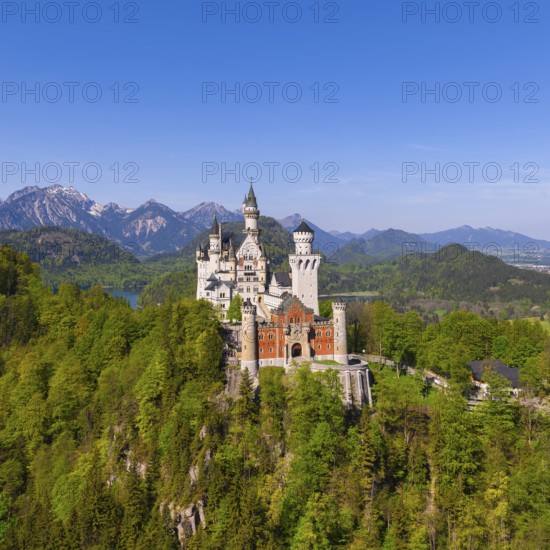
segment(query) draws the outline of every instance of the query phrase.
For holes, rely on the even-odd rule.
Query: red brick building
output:
[[[257,331],[258,337],[258,352],[259,366],[277,365],[285,367],[293,358],[300,357],[322,360],[333,360],[335,353],[335,330],[333,321],[316,315],[312,309],[305,307],[299,299],[293,296],[288,296],[278,308],[272,311],[270,321],[259,322]]]

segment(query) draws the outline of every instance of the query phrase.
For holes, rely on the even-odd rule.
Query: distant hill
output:
[[[525,252],[530,249],[535,255],[538,248],[540,252],[550,251],[550,241],[536,239],[519,233],[488,227],[476,229],[467,225],[460,227],[439,232],[433,233],[425,233],[420,235],[427,241],[444,246],[448,244],[455,243],[465,246],[476,243],[476,247],[468,246],[472,249],[476,249],[481,251],[485,248],[488,250],[493,244],[497,244],[502,250],[502,255],[513,255],[514,251],[518,250],[518,244],[520,257],[526,255]],[[527,249],[530,245],[535,245],[535,247]]]
[[[372,228],[365,232],[361,234],[354,233],[350,232],[341,232],[333,230],[328,233],[346,242],[356,239],[361,239],[368,240],[377,235],[383,232],[377,229]]]
[[[72,282],[82,287],[87,287],[97,284],[105,286],[113,286],[133,288],[144,286],[163,271],[160,266],[151,266],[140,263],[138,259],[106,238],[81,232],[76,230],[51,227],[41,227],[22,232],[12,231],[0,231],[0,245],[6,245],[15,250],[26,253],[32,261],[39,264],[43,282],[47,286],[57,288],[64,281]]]
[[[342,232],[334,230],[330,230],[329,234],[345,242],[347,242],[357,238],[361,237],[361,235],[347,231],[348,232]]]
[[[116,262],[138,264],[138,260],[135,256],[119,247],[108,239],[100,236],[87,234],[80,231],[53,227],[40,227],[21,232],[15,231],[0,231],[0,246],[5,244],[18,251],[27,254],[32,261],[47,266],[62,268],[77,267],[84,264],[101,265]]]
[[[418,296],[452,300],[462,300],[491,303],[496,301],[506,303],[521,300],[528,300],[532,305],[550,304],[550,275],[524,270],[508,264],[497,258],[470,251],[465,247],[457,245],[448,245],[435,254],[416,254],[389,261],[374,268],[373,279],[374,284],[386,292],[406,296]]]
[[[285,229],[291,233],[298,227],[302,220],[305,220],[308,225],[314,230],[315,234],[313,246],[314,250],[323,254],[327,257],[333,257],[337,252],[345,243],[345,239],[342,239],[335,235],[325,231],[311,221],[304,218],[299,214],[297,213],[277,221],[285,228]]]
[[[363,238],[354,239],[345,244],[334,256],[335,261],[346,263],[356,263],[360,264],[371,263],[373,258],[379,259],[394,258],[400,257],[404,254],[406,245],[414,244],[420,251],[420,245],[427,243],[420,235],[411,234],[400,230],[390,229],[385,231],[379,232],[367,240]]]

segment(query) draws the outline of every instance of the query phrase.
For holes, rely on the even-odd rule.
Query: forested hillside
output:
[[[286,374],[279,368],[262,368],[258,393],[245,374],[234,398],[224,392],[225,372],[221,364],[223,345],[218,322],[209,304],[190,300],[134,311],[96,287],[84,292],[65,284],[55,296],[40,284],[38,270],[26,257],[4,248],[0,250],[0,316],[2,339],[0,367],[0,547],[8,549],[255,549],[424,549],[437,548],[542,549],[550,545],[550,471],[547,466],[550,449],[550,421],[542,400],[549,390],[550,345],[540,326],[491,322],[461,311],[439,324],[426,326],[413,311],[403,315],[378,302],[366,308],[361,321],[363,344],[388,355],[439,368],[450,377],[451,391],[435,393],[420,380],[373,365],[375,406],[354,412],[343,409],[338,378],[334,372],[312,374],[306,366]],[[511,399],[503,381],[492,378],[492,397],[469,413],[463,394],[468,387],[467,360],[482,355],[505,357],[518,367],[527,392],[521,402]]]
[[[52,288],[58,288],[63,281],[69,281],[82,287],[89,287],[95,284],[133,288],[145,285],[167,269],[153,264],[143,264],[130,252],[104,237],[75,230],[52,227],[41,227],[24,231],[0,231],[0,245],[6,245],[26,254],[35,262],[40,263],[43,284]]]

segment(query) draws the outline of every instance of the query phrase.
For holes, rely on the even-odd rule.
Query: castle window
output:
[[[323,337],[322,336],[322,331],[317,331],[316,336],[319,338]]]
[[[210,296],[210,292],[206,292],[206,296]]]
[[[243,293],[243,287],[239,287],[238,290],[239,293]]]
[[[327,349],[331,349],[331,345],[329,344],[327,344]]]
[[[269,352],[272,353],[273,352],[273,348],[269,348]]]
[[[294,322],[294,318],[292,317],[290,317],[290,321],[289,319],[290,324],[293,324]]]
[[[258,287],[256,286],[254,286],[254,293],[257,293],[258,291]]]
[[[316,349],[321,350],[321,345],[318,345],[318,348]]]
[[[263,340],[264,339],[264,335],[263,334],[259,334],[259,340]]]
[[[246,289],[247,293],[250,293],[250,287],[247,287],[247,291]]]
[[[329,337],[331,336],[331,331],[326,331],[326,336]]]
[[[299,318],[296,318],[296,323],[299,324],[301,323],[301,318],[297,317]]]
[[[269,340],[273,340],[274,337],[272,333],[268,333],[270,334],[268,336]]]
[[[260,353],[263,353],[263,348],[260,348],[259,352],[260,350]]]

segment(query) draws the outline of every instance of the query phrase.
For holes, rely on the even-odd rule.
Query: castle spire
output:
[[[252,180],[251,181],[248,196],[245,196],[245,201],[243,204],[242,212],[245,219],[245,233],[254,235],[256,240],[259,233],[258,224],[258,219],[260,214],[256,197],[254,192]]]
[[[254,192],[252,180],[251,180],[250,184],[250,188],[246,202],[246,206],[249,207],[258,208],[257,200]]]
[[[215,213],[213,223],[210,231],[210,235],[218,235],[219,231],[219,225],[218,223],[216,214]]]

